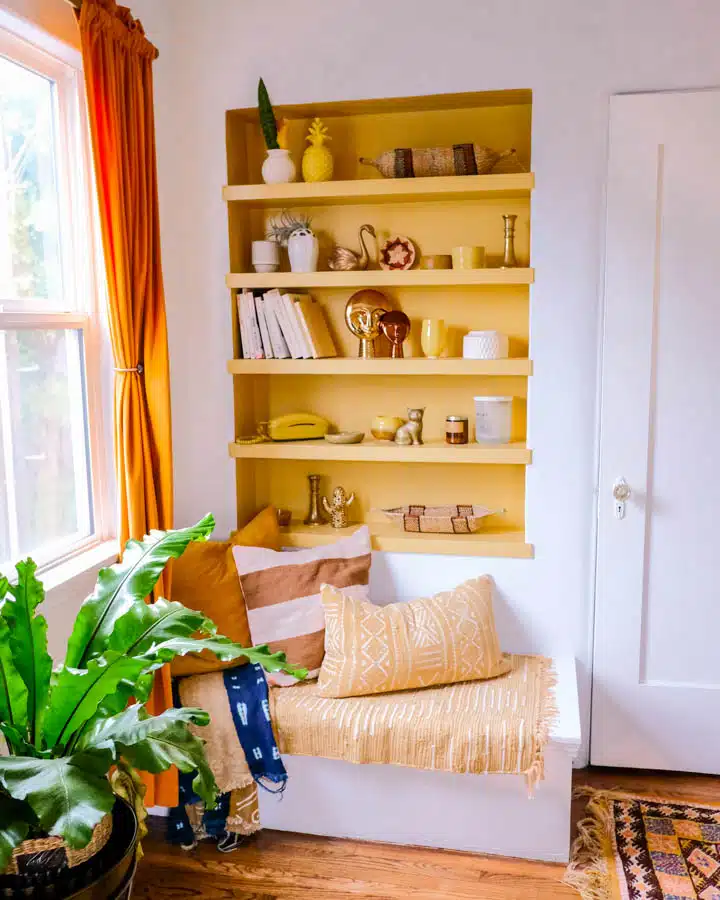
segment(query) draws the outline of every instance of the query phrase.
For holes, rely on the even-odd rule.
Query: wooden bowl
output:
[[[324,437],[327,442],[334,444],[357,444],[363,441],[365,434],[362,432],[340,432],[335,434],[326,434]]]

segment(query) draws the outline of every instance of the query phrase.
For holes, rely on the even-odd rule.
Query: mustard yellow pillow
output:
[[[232,551],[234,545],[258,547],[280,551],[281,539],[276,512],[273,507],[267,507],[242,529],[233,532],[229,541],[212,541],[191,543],[182,556],[173,563],[172,582],[172,598],[189,608],[203,612],[217,625],[218,632],[245,646],[250,646],[251,641],[245,602]],[[238,661],[222,662],[207,650],[199,654],[189,654],[183,657],[176,657],[171,664],[171,675],[184,676],[216,671],[238,665]]]
[[[495,677],[508,672],[511,667],[510,659],[501,653],[493,615],[493,581],[484,576],[466,582],[455,589],[437,594],[432,597],[380,607],[353,597],[329,585],[322,585],[322,596],[326,628],[325,655],[319,677],[319,692],[322,696],[337,698],[395,691]]]

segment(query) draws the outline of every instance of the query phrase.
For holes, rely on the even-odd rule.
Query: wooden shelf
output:
[[[468,270],[433,270],[415,269],[403,271],[389,271],[379,270],[339,272],[323,271],[312,273],[292,273],[286,272],[264,273],[232,273],[225,276],[228,288],[265,289],[279,288],[292,289],[324,288],[421,287],[473,287],[532,284],[534,280],[534,269],[517,267],[508,269],[491,268]]]
[[[370,522],[370,526],[373,549],[388,552],[408,552],[432,554],[530,559],[535,555],[533,546],[525,542],[524,534],[519,531],[484,531],[471,535],[414,534],[405,532],[395,523]],[[282,531],[282,542],[284,546],[303,548],[315,547],[332,542],[355,531],[358,525],[353,525],[346,529],[335,529],[328,525],[310,527],[295,523]]]
[[[306,359],[241,359],[228,361],[227,368],[229,373],[235,375],[343,375],[347,376],[368,375],[384,376],[413,375],[424,376],[445,375],[468,376],[518,376],[523,377],[532,375],[532,361],[524,358],[485,360],[458,358],[431,359],[418,357],[398,359],[380,358],[371,359],[349,358]]]
[[[527,465],[532,461],[532,452],[523,443],[501,444],[479,444],[474,442],[463,445],[449,445],[442,441],[431,441],[416,447],[401,446],[389,441],[378,441],[368,437],[360,444],[334,444],[321,440],[276,442],[268,441],[252,444],[229,443],[229,452],[232,457],[244,459],[297,460],[311,460],[339,462],[366,462],[476,464]]]
[[[374,178],[313,183],[296,182],[287,184],[230,185],[223,188],[223,199],[228,202],[240,202],[256,207],[277,207],[290,204],[312,206],[326,205],[335,203],[370,204],[401,202],[528,198],[534,186],[534,175],[530,173],[430,177],[397,179]]]

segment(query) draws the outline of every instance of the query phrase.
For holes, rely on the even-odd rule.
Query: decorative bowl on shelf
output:
[[[401,235],[394,235],[387,239],[379,248],[378,255],[380,267],[386,271],[401,271],[411,269],[415,263],[417,254],[415,246],[408,237]]]
[[[362,442],[365,436],[364,432],[338,432],[340,433],[328,434],[324,436],[325,441],[332,444],[357,444]]]
[[[470,534],[479,531],[485,518],[503,511],[501,510],[491,510],[484,507],[473,505],[441,506],[408,505],[401,507],[383,510],[384,514],[392,521],[402,526],[405,532],[439,534]]]
[[[386,415],[376,415],[371,422],[371,433],[375,439],[382,440],[393,441],[398,429],[405,423],[405,419],[398,417]]]

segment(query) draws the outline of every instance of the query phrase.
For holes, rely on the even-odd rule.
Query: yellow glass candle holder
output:
[[[457,246],[452,249],[452,263],[454,269],[468,270],[481,268],[485,268],[485,248],[480,246]]]
[[[447,329],[443,319],[423,319],[421,330],[421,345],[423,352],[427,358],[435,359],[440,357],[445,349],[447,341]]]

